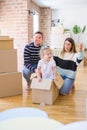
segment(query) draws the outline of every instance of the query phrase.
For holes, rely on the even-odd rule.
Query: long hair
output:
[[[77,52],[76,49],[74,40],[72,38],[68,37],[69,38],[66,38],[64,42],[63,49],[61,52],[61,56],[64,56],[65,51],[66,53],[65,48],[65,41],[67,41],[71,43],[71,47],[70,52],[72,53],[76,53]]]

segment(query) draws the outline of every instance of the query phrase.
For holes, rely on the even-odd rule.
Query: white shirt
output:
[[[42,79],[54,79],[53,67],[57,65],[56,64],[54,60],[53,59],[52,57],[51,59],[48,63],[44,63],[44,60],[42,59],[38,62],[38,66],[41,67],[42,77]]]

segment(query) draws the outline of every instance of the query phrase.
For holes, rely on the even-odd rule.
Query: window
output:
[[[39,15],[36,11],[34,16],[33,14],[33,33],[34,33],[39,30]]]

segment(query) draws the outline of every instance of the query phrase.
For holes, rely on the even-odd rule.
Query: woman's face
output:
[[[65,53],[66,52],[70,52],[72,45],[69,41],[65,41],[64,46]]]

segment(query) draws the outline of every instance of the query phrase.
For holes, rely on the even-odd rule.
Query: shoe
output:
[[[33,90],[29,87],[26,88],[27,91],[30,91]]]
[[[72,86],[72,91],[76,90],[75,89],[75,85]]]
[[[31,84],[31,82],[28,82],[27,85],[26,91],[27,89],[27,91],[31,91],[32,90],[30,86]]]
[[[69,94],[61,93],[58,95],[65,96]]]
[[[32,73],[30,79],[31,81],[32,79],[37,77],[36,73]]]

